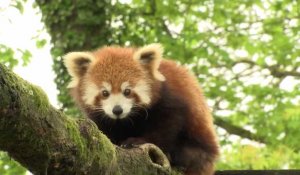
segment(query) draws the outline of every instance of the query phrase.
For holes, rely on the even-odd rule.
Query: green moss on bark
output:
[[[0,116],[0,149],[7,151],[17,160],[32,171],[36,173],[42,173],[52,168],[52,172],[75,172],[80,173],[85,172],[89,172],[91,168],[90,165],[100,164],[103,170],[111,164],[111,157],[115,157],[115,152],[114,147],[106,137],[98,131],[97,127],[91,123],[88,119],[84,119],[79,122],[66,118],[61,112],[54,109],[49,105],[48,98],[41,89],[28,83],[15,75],[2,65],[0,65],[0,100]],[[93,138],[87,138],[83,137],[81,128],[86,128],[86,135]],[[92,139],[93,143],[89,140]]]

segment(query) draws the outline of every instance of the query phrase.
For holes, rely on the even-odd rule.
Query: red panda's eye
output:
[[[104,97],[108,97],[110,95],[108,91],[107,90],[103,90],[102,93],[103,98]]]
[[[131,90],[129,89],[125,89],[123,93],[125,97],[126,96],[129,96],[131,92]]]

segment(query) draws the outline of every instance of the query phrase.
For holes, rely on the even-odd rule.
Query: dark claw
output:
[[[120,145],[120,147],[126,149],[130,149],[139,147],[139,145],[133,144],[124,144]]]

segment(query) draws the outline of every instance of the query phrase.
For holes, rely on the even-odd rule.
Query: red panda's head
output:
[[[131,113],[133,108],[138,106],[142,107],[150,104],[152,100],[153,96],[152,92],[153,84],[158,81],[164,81],[165,77],[158,70],[163,51],[161,44],[151,44],[140,48],[104,47],[92,52],[71,52],[64,56],[64,61],[72,80],[68,87],[72,88],[76,88],[79,94],[79,100],[83,105],[95,110],[103,112],[107,116],[114,119],[121,119],[126,117]]]

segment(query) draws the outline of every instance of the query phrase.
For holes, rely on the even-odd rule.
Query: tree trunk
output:
[[[170,169],[169,163],[166,157],[159,148],[151,144],[147,144],[131,149],[124,149],[113,145],[107,137],[100,132],[92,121],[86,118],[75,120],[67,117],[61,112],[55,109],[50,105],[44,92],[39,88],[25,81],[14,74],[4,66],[0,64],[0,149],[8,152],[10,156],[27,168],[34,174],[86,174],[90,175],[97,174],[138,174],[180,174]]]

